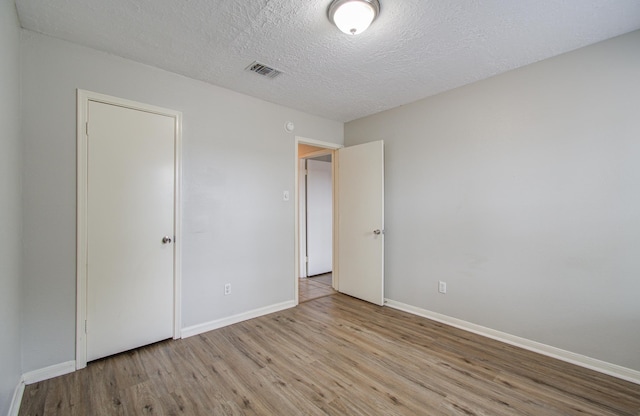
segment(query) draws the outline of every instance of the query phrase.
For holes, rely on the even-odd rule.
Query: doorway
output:
[[[299,303],[336,293],[333,270],[334,260],[334,162],[334,150],[341,146],[319,142],[309,139],[298,138],[296,145],[296,176],[297,180],[296,195],[296,234],[297,238],[296,251],[296,299]]]
[[[299,210],[299,260],[300,266],[298,296],[299,303],[336,293],[333,287],[333,157],[332,150],[306,144],[298,144],[299,172],[298,202]]]
[[[300,216],[300,182],[304,176],[300,174],[300,156],[308,146],[314,147],[307,156],[322,156],[313,152],[323,152],[331,155],[332,166],[333,222],[332,288],[339,292],[382,306],[384,301],[384,141],[369,142],[344,148],[340,145],[303,138],[296,136],[295,147],[295,183],[296,187],[295,228],[295,292],[296,303],[300,302],[299,290],[303,263],[300,257],[301,249]]]

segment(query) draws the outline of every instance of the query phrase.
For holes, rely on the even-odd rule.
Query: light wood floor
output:
[[[21,415],[346,415],[640,415],[640,386],[548,358],[389,308],[374,306],[339,293],[303,303],[297,307],[182,340],[164,342],[91,363],[86,369],[54,379],[27,386],[24,394]]]
[[[334,294],[335,292],[332,287],[332,273],[327,273],[307,278],[299,278],[299,303],[305,302],[317,298]]]

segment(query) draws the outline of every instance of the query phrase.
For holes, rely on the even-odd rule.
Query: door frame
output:
[[[295,304],[299,305],[299,284],[300,258],[300,214],[299,173],[300,169],[298,148],[300,143],[327,149],[317,152],[312,153],[307,156],[318,156],[322,154],[331,154],[332,158],[332,185],[333,203],[332,228],[333,232],[332,255],[332,267],[333,285],[334,289],[338,287],[339,277],[339,272],[337,269],[338,244],[337,233],[337,208],[338,204],[337,197],[336,162],[336,150],[343,148],[343,145],[334,143],[321,141],[303,137],[295,136],[295,158],[294,162],[295,170],[295,210],[294,255],[294,284]]]
[[[182,143],[182,113],[177,111],[97,93],[77,88],[77,189],[76,193],[77,201],[76,292],[76,358],[75,362],[77,371],[87,366],[86,330],[87,308],[87,255],[88,231],[87,227],[88,209],[87,203],[88,191],[88,151],[87,140],[88,118],[88,106],[91,101],[167,116],[174,119],[175,148],[174,159],[174,233],[173,308],[173,339],[181,338],[181,213]]]

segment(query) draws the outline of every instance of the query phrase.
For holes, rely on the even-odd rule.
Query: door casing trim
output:
[[[174,203],[174,267],[173,274],[174,278],[173,295],[173,339],[181,339],[181,250],[182,246],[181,219],[182,138],[182,113],[177,111],[115,97],[85,90],[77,89],[77,198],[76,273],[76,370],[86,367],[87,361],[86,341],[87,297],[87,245],[88,241],[87,224],[87,202],[88,180],[87,159],[88,155],[87,138],[88,104],[92,101],[168,116],[174,119],[175,148],[174,159],[175,176]]]

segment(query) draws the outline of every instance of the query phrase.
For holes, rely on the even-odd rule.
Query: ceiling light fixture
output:
[[[333,0],[328,9],[328,14],[329,20],[337,26],[343,33],[355,35],[361,33],[368,28],[378,15],[380,10],[380,6],[378,0]]]

